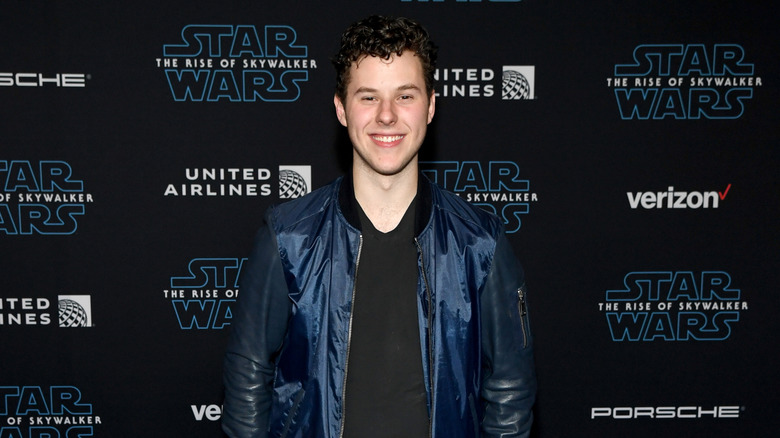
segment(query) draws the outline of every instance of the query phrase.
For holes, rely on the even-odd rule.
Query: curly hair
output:
[[[384,59],[388,59],[394,54],[399,56],[405,51],[411,51],[420,59],[423,69],[426,91],[429,97],[433,92],[434,86],[434,73],[437,54],[437,47],[430,39],[428,33],[418,21],[412,19],[400,17],[390,17],[373,15],[354,23],[343,33],[339,51],[332,60],[337,72],[336,94],[342,102],[346,99],[347,89],[350,79],[350,66],[355,62],[359,62],[364,56],[374,56]]]

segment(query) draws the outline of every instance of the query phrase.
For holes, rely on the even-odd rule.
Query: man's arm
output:
[[[481,297],[483,373],[481,395],[484,405],[484,414],[481,427],[483,437],[528,437],[532,422],[532,407],[535,400],[536,384],[531,335],[528,322],[523,272],[513,253],[507,237],[502,233],[497,243],[493,264]]]
[[[222,428],[231,438],[246,437],[266,437],[275,369],[275,358],[283,344],[292,305],[287,294],[287,288],[276,242],[270,227],[264,226],[256,236],[253,250],[248,261],[242,269],[238,302],[233,308],[232,330],[224,360],[224,374],[225,398],[223,407]]]

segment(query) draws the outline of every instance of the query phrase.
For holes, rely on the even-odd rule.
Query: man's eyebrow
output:
[[[412,90],[421,91],[420,87],[412,83],[408,83],[400,86],[395,89],[398,91],[403,91]],[[374,88],[368,87],[360,87],[353,93],[357,94],[362,93],[375,93],[379,91]]]
[[[398,87],[398,90],[401,91],[412,90],[417,91],[421,91],[420,86],[419,88],[416,84],[410,83]]]
[[[377,90],[373,88],[367,87],[361,87],[356,90],[355,89],[355,94],[364,93],[373,93],[377,92]]]

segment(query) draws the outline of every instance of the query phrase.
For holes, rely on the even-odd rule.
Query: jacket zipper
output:
[[[527,332],[525,320],[526,320],[527,311],[525,299],[525,292],[522,287],[517,289],[518,301],[518,309],[520,316],[521,327],[523,338],[523,348],[527,348]]]
[[[343,438],[345,423],[345,412],[346,405],[345,401],[349,356],[351,344],[352,327],[354,311],[354,305],[356,294],[356,283],[361,254],[362,252],[363,238],[362,233],[359,237],[359,244],[354,276],[353,281],[352,297],[351,302],[348,330],[347,348],[346,353],[344,375],[342,387],[342,408],[341,423],[339,437]]]
[[[430,390],[431,410],[429,416],[429,438],[433,437],[432,430],[433,424],[432,419],[433,415],[434,387],[434,379],[433,340],[434,342],[432,324],[433,307],[431,290],[428,281],[425,267],[423,250],[416,236],[414,240],[420,256],[420,262],[422,271],[423,279],[425,285],[428,307],[428,312],[427,319],[428,325],[427,329],[428,335],[428,370],[430,386]]]

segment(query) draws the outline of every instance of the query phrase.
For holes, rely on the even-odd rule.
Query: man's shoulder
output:
[[[492,235],[496,235],[500,232],[503,225],[501,219],[494,214],[480,207],[473,205],[456,194],[431,183],[431,190],[434,206],[439,212],[457,217],[465,224],[480,228]]]
[[[272,206],[266,214],[267,218],[277,232],[292,226],[313,216],[320,214],[325,211],[330,204],[337,202],[338,194],[338,189],[342,178],[338,178],[330,183],[311,192],[301,197],[297,198]]]

